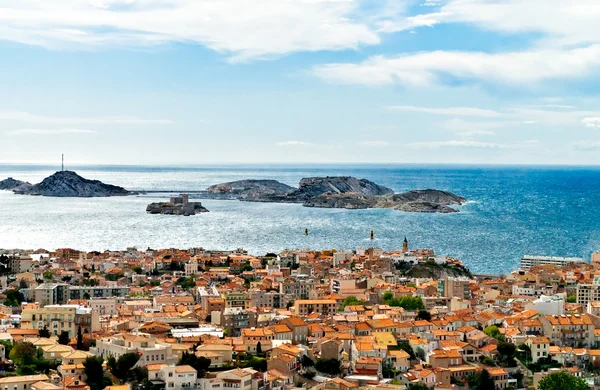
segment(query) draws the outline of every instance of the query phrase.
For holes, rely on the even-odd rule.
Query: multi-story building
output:
[[[577,257],[564,257],[548,256],[544,256],[524,255],[521,259],[521,268],[528,269],[534,266],[546,264],[557,265],[562,267],[577,263],[581,263],[585,261],[581,258]]]
[[[159,378],[165,383],[165,389],[180,390],[195,388],[196,387],[197,371],[192,367],[188,365],[182,365],[178,366],[162,366],[159,371]]]
[[[17,274],[17,273],[30,272],[33,268],[34,264],[40,264],[34,261],[30,256],[16,256],[9,258],[9,265],[11,272]]]
[[[336,300],[331,299],[316,299],[314,300],[296,300],[294,304],[295,310],[295,315],[306,316],[314,312],[319,314],[323,316],[333,316],[336,312],[336,307],[337,303]]]
[[[88,303],[89,307],[96,311],[100,316],[107,315],[114,315],[118,313],[118,309],[119,305],[123,303],[122,299],[118,298],[95,298],[89,300]]]
[[[64,283],[44,283],[35,288],[34,297],[35,301],[42,306],[49,305],[62,304],[67,303],[68,299],[68,291],[69,285]]]
[[[120,334],[98,340],[95,347],[90,348],[90,353],[105,359],[112,355],[116,359],[127,353],[136,353],[140,358],[137,365],[144,366],[151,364],[164,363],[168,365],[177,364],[177,356],[172,353],[172,344],[165,344],[157,343],[155,339],[148,334],[143,334]]]
[[[221,320],[220,324],[226,331],[228,336],[237,337],[241,336],[241,330],[249,327],[250,318],[250,314],[245,310],[236,306],[235,308],[226,308],[221,314]],[[219,313],[217,312],[213,312],[213,316]]]
[[[81,299],[102,298],[123,297],[127,297],[129,294],[129,287],[125,287],[123,286],[119,287],[97,286],[69,286],[69,299]]]
[[[239,308],[246,309],[250,307],[250,299],[245,291],[238,290],[236,291],[227,291],[222,293],[221,296],[225,301],[226,308],[234,308],[238,307]]]
[[[250,299],[250,307],[260,307],[281,308],[283,307],[284,299],[284,295],[278,292],[272,291],[267,292],[263,290],[255,290],[247,293]]]
[[[461,278],[447,277],[449,278],[438,280],[438,295],[448,298],[452,298],[454,297],[467,299],[471,298],[470,284],[470,280],[467,278]]]
[[[301,299],[308,299],[309,297],[310,291],[314,290],[315,286],[315,280],[310,278],[297,276],[299,277],[293,278],[286,278],[283,283],[280,283],[280,292],[287,296],[295,297]]]
[[[542,324],[544,334],[553,345],[575,347],[588,347],[594,343],[594,326],[591,320],[587,314],[576,315],[563,315],[557,316],[547,315],[539,317]]]
[[[129,295],[129,287],[88,286],[73,286],[63,283],[45,283],[36,287],[34,295],[36,301],[42,306],[54,304],[65,304],[71,299],[113,298],[114,297],[125,297]]]
[[[576,291],[577,303],[586,306],[589,302],[593,302],[600,301],[600,278],[596,277],[592,284],[576,284]]]
[[[77,305],[47,305],[43,307],[25,309],[22,313],[21,324],[21,329],[40,329],[47,328],[52,334],[59,335],[64,331],[68,332],[69,337],[75,337],[80,326],[83,333],[90,333],[99,330],[100,326],[98,313],[90,308]]]

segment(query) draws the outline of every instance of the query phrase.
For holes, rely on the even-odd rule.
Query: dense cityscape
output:
[[[351,250],[292,250],[255,256],[242,249],[232,251],[128,248],[123,251],[85,252],[74,249],[1,250],[3,300],[0,351],[3,369],[0,387],[29,390],[123,390],[127,389],[278,390],[298,388],[342,390],[359,389],[492,389],[543,388],[544,381],[566,375],[577,378],[590,386],[600,386],[600,251],[593,254],[591,260],[524,255],[519,269],[503,275],[474,275],[457,259],[438,255],[429,249],[411,250],[406,238],[397,252],[374,248]]]

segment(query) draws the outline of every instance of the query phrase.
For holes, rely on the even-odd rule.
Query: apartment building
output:
[[[316,299],[312,300],[296,300],[294,304],[295,314],[301,316],[306,316],[312,313],[317,313],[323,316],[331,316],[335,315],[337,303],[336,300],[322,299]]]
[[[437,288],[438,290],[438,295],[444,297],[449,298],[458,297],[456,298],[471,299],[470,280],[467,278],[458,278],[450,277],[448,278],[439,280]]]
[[[129,287],[90,286],[74,286],[64,283],[44,283],[36,287],[34,294],[35,300],[42,306],[56,304],[65,304],[72,299],[95,299],[102,298],[125,297],[129,296]]]
[[[249,291],[248,294],[250,301],[250,307],[260,307],[283,308],[284,298],[283,294],[273,291],[255,290],[253,291]]]
[[[171,345],[158,343],[153,337],[148,334],[143,334],[120,334],[98,340],[95,347],[90,348],[90,353],[105,358],[112,356],[117,359],[124,354],[129,353],[135,353],[141,357],[136,365],[143,366],[150,364],[164,363],[168,365],[177,364],[177,357],[173,354]]]
[[[557,265],[563,267],[571,265],[571,264],[584,262],[583,258],[575,257],[566,257],[546,256],[524,255],[521,259],[521,269],[528,269],[534,266],[546,264]]]
[[[21,329],[40,329],[47,328],[53,335],[59,335],[64,331],[68,332],[69,337],[76,337],[79,326],[85,334],[100,330],[100,326],[98,312],[90,308],[78,305],[47,305],[42,307],[24,309],[22,313],[21,324]]]
[[[197,379],[197,371],[192,367],[188,365],[183,365],[179,366],[163,366],[160,368],[158,376],[165,384],[165,390],[182,390],[195,388]]]
[[[544,334],[553,345],[562,346],[579,347],[581,346],[588,347],[594,343],[594,326],[591,320],[587,314],[576,315],[563,315],[557,316],[547,315],[539,317],[542,324]]]
[[[577,284],[576,291],[577,303],[582,305],[587,306],[589,302],[593,302],[600,301],[600,278],[595,278],[592,284]]]

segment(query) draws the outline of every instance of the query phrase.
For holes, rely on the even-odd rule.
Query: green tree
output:
[[[262,346],[260,340],[257,344],[256,349],[256,354],[258,355],[262,354]]]
[[[417,382],[419,383],[412,383],[408,385],[407,390],[430,390],[430,388],[428,386],[421,382]]]
[[[192,367],[198,371],[199,375],[203,375],[207,371],[211,364],[211,359],[201,356],[199,357],[192,353],[184,352],[177,365],[188,365]]]
[[[416,318],[418,320],[423,320],[430,321],[432,317],[430,313],[428,311],[424,310],[420,310],[417,315]]]
[[[486,369],[483,369],[479,377],[479,383],[478,390],[496,389],[495,388],[495,382],[489,373]]]
[[[136,266],[131,269],[137,274],[143,274],[143,270],[142,267],[138,266]]]
[[[394,294],[390,291],[385,291],[382,297],[383,301],[384,302],[388,301],[394,298]]]
[[[484,333],[488,336],[499,340],[504,341],[504,337],[497,326],[495,325],[490,325],[484,329]]]
[[[70,341],[69,333],[66,331],[62,331],[59,336],[58,339],[58,343],[64,345],[68,345]]]
[[[39,333],[39,337],[48,338],[52,337],[51,336],[51,334],[46,325],[45,327],[44,325],[43,329],[39,330],[38,335]]]
[[[567,297],[567,303],[575,303],[577,302],[577,298],[576,295],[570,295],[568,296]]]
[[[14,344],[12,349],[9,354],[9,358],[18,366],[24,366],[31,365],[36,354],[36,347],[32,343],[26,342],[21,341]]]
[[[83,336],[81,326],[78,326],[77,335],[77,348],[78,350],[82,350],[83,348]]]
[[[53,273],[50,271],[46,271],[42,273],[43,277],[43,278],[47,280],[51,280],[53,277]]]
[[[5,359],[9,359],[9,356],[13,346],[12,342],[7,340],[0,340],[0,345],[1,343],[4,347],[5,353],[4,352],[4,357]]]
[[[421,298],[420,297],[404,296],[400,298],[394,298],[393,293],[388,291],[383,296],[383,303],[395,307],[401,307],[408,311],[422,311],[426,309]]]
[[[103,365],[103,359],[98,356],[92,356],[85,359],[83,363],[84,367],[84,374],[86,378],[86,383],[90,386],[90,390],[103,390],[107,386],[112,385],[110,379],[105,375]]]
[[[144,380],[148,378],[148,369],[145,367],[141,366],[137,366],[132,369],[132,371],[135,379],[138,383],[142,383]]]
[[[341,373],[340,361],[336,359],[317,359],[315,367],[318,371],[332,375],[337,375]]]
[[[538,390],[566,390],[564,389],[573,390],[589,390],[589,387],[586,382],[582,379],[574,376],[564,371],[555,373],[549,374],[540,381],[538,386]]]
[[[348,296],[343,302],[343,307],[350,306],[358,306],[363,305],[366,303],[363,301],[358,299],[354,296]]]
[[[498,351],[501,363],[513,368],[516,364],[515,359],[514,361],[516,351],[516,347],[514,344],[505,342],[504,341],[500,341],[497,346],[497,351]]]
[[[114,368],[113,375],[119,379],[122,383],[126,382],[129,378],[129,374],[132,369],[137,363],[140,357],[140,356],[135,353],[127,353],[120,356],[116,362]]]
[[[240,267],[240,272],[253,271],[253,267],[251,265],[249,261],[248,260],[245,264]]]
[[[26,300],[23,294],[17,290],[12,289],[5,291],[6,299],[3,303],[7,306],[15,307],[18,306],[23,302]]]
[[[306,355],[303,355],[302,360],[302,366],[305,367],[312,367],[314,366],[314,362],[311,358]]]

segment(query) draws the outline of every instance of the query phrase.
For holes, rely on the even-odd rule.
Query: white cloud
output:
[[[279,146],[314,146],[314,144],[306,142],[294,140],[289,140],[291,141],[277,142],[276,145]]]
[[[74,128],[72,129],[66,128],[68,129],[18,129],[6,131],[5,134],[10,135],[50,135],[73,134],[93,134],[97,133],[96,131],[87,129],[78,129]]]
[[[537,120],[526,120],[522,123],[527,124],[535,124],[540,122]]]
[[[579,141],[572,144],[573,148],[583,151],[593,151],[600,150],[600,141],[588,140],[584,141]]]
[[[496,117],[500,116],[500,113],[492,110],[469,107],[456,107],[440,108],[424,107],[400,105],[390,106],[386,107],[387,109],[405,111],[409,111],[420,112],[439,115],[464,116]]]
[[[582,119],[582,123],[587,127],[598,128],[600,128],[600,117],[590,117]]]
[[[492,131],[482,130],[473,130],[469,131],[459,132],[455,135],[468,138],[480,136],[494,136],[497,134],[496,133]]]
[[[447,141],[443,141],[421,142],[411,143],[407,146],[420,149],[434,149],[447,147],[458,148],[467,148],[490,149],[498,149],[505,148],[505,145],[494,143],[483,142],[471,140],[451,140]]]
[[[600,62],[600,44],[566,50],[558,49],[539,49],[517,52],[497,53],[458,51],[437,51],[416,53],[392,57],[374,56],[360,63],[333,63],[314,67],[313,72],[320,78],[328,82],[347,84],[360,84],[372,86],[395,84],[414,86],[429,86],[439,84],[443,85],[448,77],[466,82],[473,81],[500,84],[508,84],[518,88],[526,84],[533,84],[553,79],[582,78],[597,73]]]
[[[474,25],[482,30],[493,31],[509,34],[538,33],[540,38],[536,46],[574,46],[600,42],[600,26],[597,21],[600,16],[600,2],[593,0],[561,1],[552,2],[550,6],[547,0],[448,0],[441,8],[412,17],[391,19],[384,24],[386,31],[398,31],[413,28],[419,26],[431,26],[444,23],[465,23]],[[428,11],[425,7],[421,11]]]
[[[491,149],[519,149],[535,147],[539,142],[536,140],[528,140],[515,143],[507,144],[484,142],[471,139],[462,139],[460,140],[439,141],[410,143],[408,146],[418,149],[428,149],[451,148]]]
[[[359,142],[358,144],[359,146],[374,147],[386,147],[391,146],[391,143],[387,141],[379,141],[375,140],[377,141],[367,141]]]
[[[113,117],[59,117],[38,115],[26,112],[12,111],[0,111],[0,120],[4,120],[30,123],[57,124],[125,124],[129,125],[148,124],[170,124],[174,123],[173,121],[164,119],[144,119],[133,116]]]
[[[241,61],[300,51],[355,49],[362,45],[378,44],[381,39],[368,25],[369,19],[378,15],[361,15],[360,2],[339,0],[261,0],[260,4],[246,0],[95,0],[91,1],[73,0],[21,0],[16,2],[11,0],[0,0],[0,39],[53,48],[78,48],[146,46],[172,42],[196,43],[231,56],[233,61]]]

